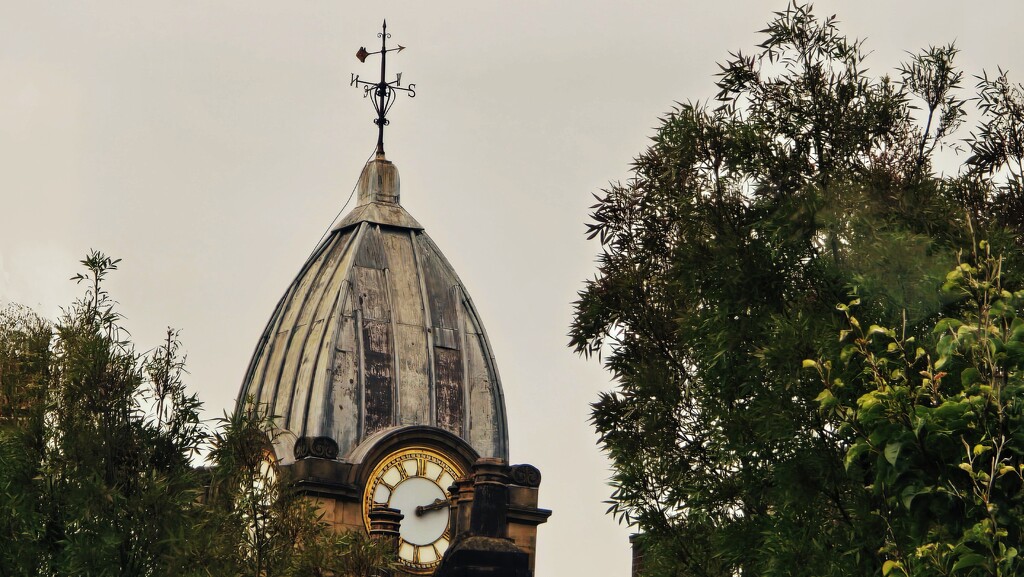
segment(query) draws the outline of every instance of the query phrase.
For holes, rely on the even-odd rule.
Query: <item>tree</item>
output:
[[[314,505],[280,474],[271,447],[274,418],[262,407],[250,406],[225,416],[213,432],[199,419],[200,403],[181,380],[186,370],[176,331],[168,329],[164,343],[146,355],[136,353],[103,282],[120,262],[94,250],[82,262],[87,271],[72,278],[88,289],[53,325],[25,308],[13,306],[0,312],[0,575],[9,576],[153,576],[168,575],[281,577],[370,577],[389,567],[394,553],[361,534],[337,535],[324,523]],[[201,452],[208,452],[209,467],[195,467]]]
[[[23,307],[12,306],[0,312],[0,539],[5,543],[22,543],[20,547],[0,546],[0,575],[31,575],[42,553],[38,543],[41,527],[40,516],[31,492],[25,489],[32,486],[42,451],[43,408],[45,401],[47,376],[50,364],[51,325]]]
[[[274,418],[264,407],[249,401],[242,408],[224,416],[212,440],[203,501],[203,515],[194,529],[194,537],[179,573],[187,575],[234,575],[258,577],[378,577],[395,562],[395,553],[387,544],[373,541],[361,532],[336,533],[324,522],[316,506],[289,482],[286,471],[277,468],[272,452]]]
[[[1021,92],[1005,80],[980,78],[979,91],[991,101],[968,145],[971,155],[961,176],[941,177],[931,167],[935,151],[958,144],[950,138],[965,119],[954,46],[932,47],[910,57],[893,78],[868,76],[861,43],[842,36],[834,17],[819,19],[808,5],[793,4],[771,20],[755,55],[734,54],[721,66],[716,103],[682,103],[664,117],[650,147],[636,159],[630,180],[597,194],[588,235],[601,241],[597,276],[581,290],[570,332],[571,346],[582,354],[599,356],[618,384],[593,405],[592,420],[614,467],[610,512],[641,530],[648,574],[657,575],[861,575],[877,573],[886,562],[886,519],[875,513],[883,500],[870,489],[869,470],[845,467],[847,452],[857,441],[834,412],[820,410],[820,376],[801,368],[804,359],[835,359],[832,377],[847,379],[858,370],[839,362],[843,345],[835,339],[847,321],[836,305],[860,296],[860,323],[902,327],[906,335],[925,340],[936,321],[957,306],[937,291],[961,247],[970,246],[975,233],[1004,258],[1004,274],[1019,280],[1023,272],[1020,214],[998,210],[1021,202],[1018,150],[1002,137],[1024,125],[1014,114]],[[861,380],[848,394],[865,393],[872,385]]]
[[[817,399],[853,441],[846,453],[846,467],[862,471],[868,488],[879,502],[877,515],[885,524],[883,574],[929,577],[956,573],[966,575],[1016,575],[1022,571],[1017,549],[1024,538],[1024,407],[1019,406],[1024,389],[1024,321],[1016,312],[1024,302],[1024,289],[1003,284],[1002,259],[992,255],[987,241],[982,241],[947,276],[942,290],[949,300],[958,304],[955,317],[941,318],[922,342],[899,327],[863,326],[853,313],[858,301],[840,307],[849,321],[840,338],[846,345],[838,361],[858,369],[846,379],[831,376],[834,360],[804,361],[818,372],[825,387]]]
[[[194,395],[186,395],[180,377],[182,367],[175,332],[168,331],[166,342],[147,358],[136,353],[119,324],[120,317],[102,283],[119,262],[95,251],[82,261],[88,271],[72,279],[88,286],[85,296],[66,309],[54,326],[24,309],[10,308],[0,323],[0,388],[4,393],[0,407],[0,507],[4,513],[0,574],[9,575],[161,575],[175,552],[176,538],[188,528],[195,506],[196,475],[190,460],[207,437],[198,417],[199,403]]]

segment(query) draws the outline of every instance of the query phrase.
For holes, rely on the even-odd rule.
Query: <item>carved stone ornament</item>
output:
[[[518,464],[510,467],[509,475],[511,478],[511,483],[515,485],[538,488],[541,481],[541,473],[538,468],[528,464]]]
[[[294,455],[296,460],[311,457],[326,459],[336,459],[339,452],[338,444],[330,437],[302,437],[298,438],[294,446]]]

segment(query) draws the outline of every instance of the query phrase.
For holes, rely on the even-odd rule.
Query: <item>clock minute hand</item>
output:
[[[431,504],[418,506],[416,507],[415,512],[417,516],[421,516],[427,512],[444,508],[450,506],[449,501],[445,499],[437,498]]]

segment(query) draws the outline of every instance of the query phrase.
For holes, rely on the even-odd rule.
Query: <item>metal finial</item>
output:
[[[350,85],[363,87],[364,93],[364,98],[373,95],[372,102],[378,117],[373,121],[378,127],[378,138],[376,156],[384,156],[383,137],[384,126],[388,125],[389,121],[386,116],[396,97],[396,90],[403,90],[411,97],[415,97],[415,84],[410,84],[406,87],[401,87],[401,73],[397,73],[396,80],[390,82],[386,82],[386,53],[391,52],[401,52],[406,47],[399,45],[395,48],[387,48],[386,42],[391,36],[386,30],[386,19],[382,26],[382,32],[376,35],[382,40],[381,50],[373,52],[368,52],[365,47],[360,47],[356,54],[360,62],[364,62],[367,57],[376,54],[381,54],[381,66],[380,81],[375,83],[361,80],[357,74],[352,74]]]

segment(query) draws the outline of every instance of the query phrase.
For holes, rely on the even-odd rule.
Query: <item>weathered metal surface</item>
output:
[[[353,303],[354,295],[350,287],[342,302],[341,315],[338,319],[337,326],[330,339],[333,353],[328,369],[331,380],[330,393],[331,398],[326,404],[322,420],[322,434],[331,434],[338,442],[342,454],[358,443],[361,420],[361,407],[359,402],[361,383],[359,372],[360,365],[356,337],[356,321]],[[311,413],[310,420],[315,418],[316,413]]]
[[[362,328],[363,347],[363,360],[364,414],[363,437],[393,425],[393,365],[391,337],[388,323],[370,320],[365,322]]]
[[[399,406],[400,424],[405,425],[427,424],[431,422],[431,404],[423,401],[430,398],[430,377],[427,352],[427,341],[425,329],[422,325],[418,326],[399,324],[395,326],[396,348],[399,352],[398,358],[399,374]]]
[[[330,373],[328,369],[332,354],[329,336],[337,327],[336,319],[347,295],[350,284],[343,274],[339,274],[339,270],[347,270],[354,253],[349,250],[357,235],[351,232],[340,241],[342,246],[330,278],[330,283],[324,287],[315,316],[317,328],[305,341],[302,354],[304,361],[295,377],[293,385],[294,391],[290,420],[292,430],[300,430],[303,435],[328,436],[332,433],[330,427],[324,425],[325,403],[329,407],[332,400]],[[296,383],[310,383],[305,391]]]
[[[425,397],[425,404],[426,413],[422,423],[436,426],[436,378],[434,368],[435,364],[434,351],[434,330],[430,327],[428,306],[429,302],[425,276],[421,264],[422,260],[419,236],[419,231],[409,231],[410,241],[414,261],[415,261],[420,290],[420,302],[424,312],[423,326],[426,338],[426,374],[428,385]]]
[[[343,230],[362,222],[366,222],[418,230],[424,229],[407,211],[399,205],[390,205],[379,202],[374,202],[356,208],[344,218],[335,226],[333,230]]]
[[[304,267],[302,273],[289,289],[270,322],[264,334],[264,338],[270,346],[258,354],[261,362],[257,364],[255,356],[252,365],[258,367],[254,372],[254,380],[245,384],[239,398],[239,402],[245,401],[247,395],[252,394],[257,402],[267,405],[272,414],[276,414],[278,404],[281,370],[293,332],[297,327],[296,318],[300,314],[303,303],[308,299],[310,287],[321,274],[326,263],[333,253],[333,248],[348,235],[338,235],[331,238],[318,249]]]
[[[400,194],[399,175],[394,165],[386,160],[379,159],[367,164],[357,184],[357,207],[335,226],[333,230],[341,230],[362,222],[367,222],[421,231],[423,227],[399,204]]]
[[[274,413],[280,416],[279,426],[292,431],[305,432],[306,426],[304,421],[305,407],[305,395],[294,395],[294,383],[299,382],[301,372],[305,369],[305,381],[309,381],[309,373],[316,357],[317,347],[309,348],[310,342],[317,344],[324,331],[326,312],[321,311],[321,307],[333,305],[337,292],[330,289],[337,277],[335,273],[340,260],[345,254],[343,250],[335,250],[327,253],[301,305],[297,310],[296,321],[288,342],[288,352],[285,356],[279,378],[278,397]]]
[[[400,425],[429,423],[430,407],[422,401],[429,396],[430,378],[425,312],[420,281],[420,275],[412,245],[413,240],[409,231],[404,229],[382,228],[382,238],[388,264],[388,278],[392,308],[392,318],[395,334],[395,346],[397,371],[398,417]]]
[[[463,405],[463,365],[460,351],[442,347],[435,347],[436,397],[436,418],[437,426],[460,436],[463,434],[463,420],[464,416]]]
[[[247,371],[241,394],[252,394],[279,414],[288,435],[330,438],[337,442],[342,459],[370,434],[400,425],[436,426],[462,437],[482,455],[507,458],[507,439],[503,401],[496,366],[478,315],[452,267],[418,224],[394,221],[380,222],[357,210],[316,250],[277,305]],[[405,212],[399,205],[378,201],[389,196],[397,201],[397,170],[392,179],[375,181],[382,186],[368,205]],[[395,167],[378,159],[368,164],[366,181]]]
[[[498,444],[500,437],[497,427],[500,420],[495,406],[497,401],[493,390],[490,370],[479,341],[480,336],[475,334],[467,334],[467,362],[466,377],[468,393],[467,401],[470,418],[468,442],[475,447],[486,447],[493,452],[500,452],[501,448]]]
[[[354,287],[362,314],[361,341],[361,355],[363,362],[363,404],[364,421],[361,436],[365,436],[393,425],[394,373],[394,364],[390,309],[385,273],[384,269],[368,268],[356,264],[353,268]],[[363,246],[368,254],[383,248],[379,243],[366,242]],[[361,250],[356,262],[367,262]],[[368,237],[379,237],[379,233]],[[382,252],[379,257],[383,259]]]
[[[400,176],[394,164],[383,159],[367,164],[367,168],[361,173],[357,184],[358,200],[357,206],[362,206],[372,203],[385,203],[376,209],[391,212],[400,204]]]
[[[424,276],[434,348],[433,371],[435,386],[435,422],[437,426],[461,436],[464,430],[465,409],[464,405],[465,385],[463,356],[459,326],[458,301],[455,297],[459,284],[453,272],[445,267],[432,243],[421,242],[419,252]]]
[[[389,272],[389,280],[395,323],[424,327],[425,312],[421,294],[418,269],[411,246],[411,240],[407,231],[399,229],[382,229],[381,238]]]
[[[357,249],[354,265],[361,267],[382,270],[388,267],[387,259],[383,243],[382,234],[379,225],[370,225],[362,236],[361,242]]]
[[[471,395],[475,394],[476,398],[469,403],[470,409],[467,416],[469,421],[478,432],[481,447],[491,442],[493,454],[508,456],[507,422],[503,392],[495,358],[479,315],[471,298],[460,282],[461,306],[464,311],[467,343],[473,343],[465,349],[481,356],[480,369],[472,372],[467,368],[467,387]],[[476,378],[477,373],[484,378]]]
[[[267,364],[275,346],[281,317],[290,304],[297,284],[293,283],[279,301],[266,328],[258,342],[238,396],[236,400],[236,407],[241,408],[243,403],[253,400],[258,401],[263,398],[262,390],[266,379]]]
[[[432,244],[423,242],[423,234],[417,238],[421,241],[419,253],[427,292],[426,298],[429,312],[430,326],[436,329],[447,329],[453,332],[458,328],[456,308],[451,289],[456,282],[449,270],[445,270]],[[440,331],[435,330],[435,345],[451,348],[458,348],[452,345],[457,341],[453,338],[449,343],[438,342],[445,338],[438,335]]]

